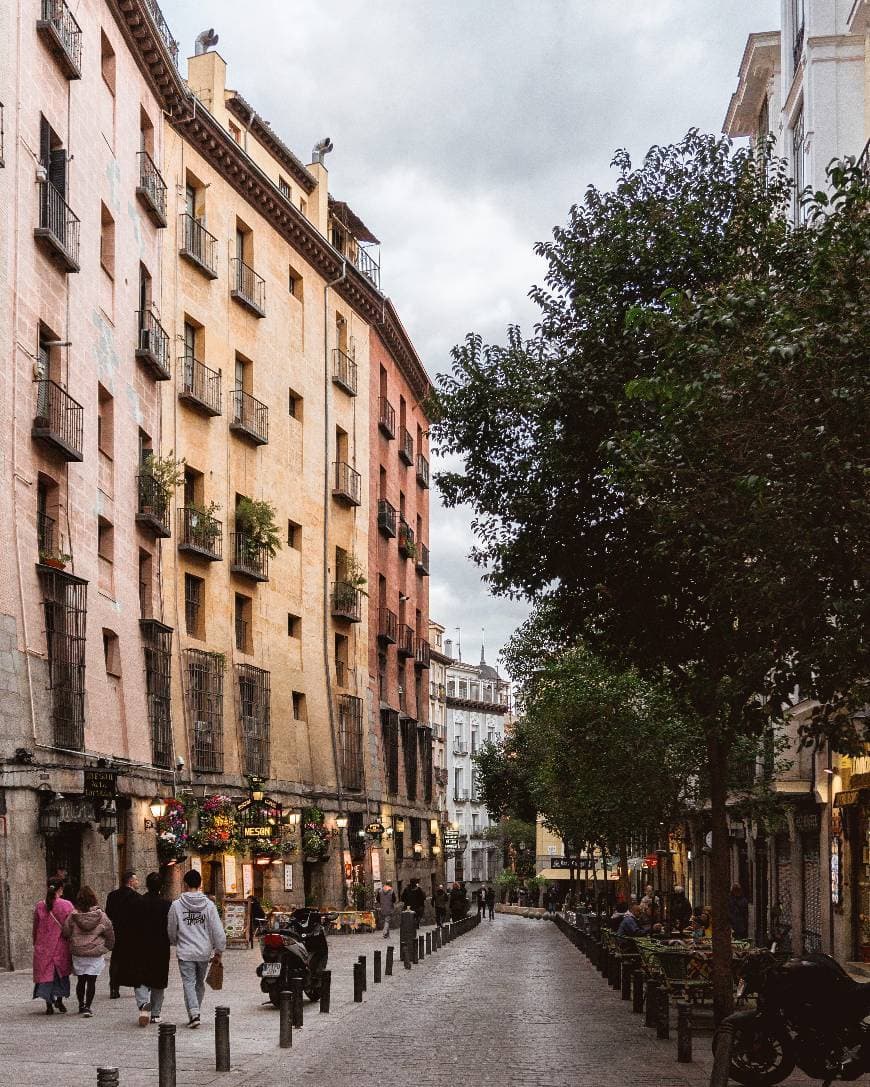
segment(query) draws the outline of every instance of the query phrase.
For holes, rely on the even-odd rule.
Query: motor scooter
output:
[[[328,963],[327,927],[335,915],[321,913],[316,909],[306,907],[294,910],[291,914],[282,916],[277,922],[260,929],[260,943],[262,959],[256,970],[262,992],[267,994],[272,1004],[278,1006],[281,991],[290,990],[292,980],[302,979],[304,993],[313,1001],[319,1000],[323,973]]]

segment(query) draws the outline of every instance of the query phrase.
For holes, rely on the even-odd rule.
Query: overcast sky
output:
[[[526,293],[544,275],[532,245],[550,235],[589,183],[609,187],[612,152],[626,146],[636,159],[652,144],[678,139],[690,127],[719,132],[748,34],[778,27],[779,0],[453,0],[210,0],[209,4],[161,0],[162,9],[185,58],[200,30],[212,25],[220,36],[218,50],[229,64],[228,84],[249,101],[306,163],[315,142],[328,134],[336,146],[327,160],[332,194],[347,201],[381,240],[382,287],[392,297],[432,377],[450,368],[450,348],[472,330],[491,340],[500,340],[509,321],[530,326],[536,315]],[[480,583],[480,571],[466,557],[472,543],[469,511],[444,511],[432,488],[430,613],[453,635],[461,625],[463,659],[478,660],[483,627],[489,663],[527,612],[523,605],[490,597]]]

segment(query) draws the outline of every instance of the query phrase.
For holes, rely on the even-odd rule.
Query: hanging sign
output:
[[[382,836],[385,828],[379,821],[373,821],[366,826],[365,833],[373,837]]]
[[[644,859],[644,866],[650,869],[656,868],[658,864],[658,857],[654,854],[648,854]]]
[[[116,797],[118,772],[104,769],[84,768],[84,787],[83,792],[84,796],[93,799],[110,800]]]

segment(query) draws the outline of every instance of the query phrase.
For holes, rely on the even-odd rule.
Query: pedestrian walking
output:
[[[167,925],[169,941],[176,951],[190,1028],[197,1028],[200,1024],[200,1013],[205,991],[205,979],[211,959],[221,961],[226,944],[226,935],[215,905],[201,890],[201,875],[195,870],[189,870],[184,877],[185,890],[170,906]]]
[[[449,898],[449,907],[451,919],[454,922],[463,918],[467,912],[468,903],[460,885],[458,882],[454,882],[451,887]]]
[[[170,904],[162,895],[162,880],[158,872],[150,872],[146,878],[146,894],[142,897],[139,909],[139,930],[137,942],[139,954],[139,964],[137,969],[138,985],[134,988],[139,1014],[138,1025],[160,1024],[161,1012],[168,981],[170,950],[167,922]]]
[[[259,899],[252,892],[246,899],[249,911],[249,947],[253,948],[255,939],[258,934],[258,929],[262,922],[266,922],[266,914]]]
[[[485,915],[486,907],[486,890],[485,885],[481,885],[475,893],[476,905],[478,918]]]
[[[138,962],[136,940],[140,922],[139,911],[142,896],[138,893],[139,881],[135,870],[129,869],[123,872],[120,888],[111,891],[106,900],[106,912],[115,929],[115,947],[112,954],[109,967],[110,999],[120,998],[120,986],[136,986],[140,980],[136,977]]]
[[[45,898],[35,905],[32,924],[34,999],[44,999],[46,1006],[45,1014],[64,1013],[67,1009],[62,1001],[70,995],[69,977],[72,971],[72,962],[68,940],[63,936],[63,927],[67,918],[74,910],[73,904],[63,897],[64,885],[62,880],[54,878],[48,882]]]
[[[728,903],[728,915],[734,938],[739,939],[748,939],[749,919],[748,915],[749,909],[749,903],[739,884],[734,884],[731,888]]]
[[[416,920],[418,928],[422,921],[425,907],[425,894],[420,886],[418,878],[412,878],[408,887],[404,889],[401,896],[401,900],[404,906],[415,913]]]
[[[439,884],[433,897],[433,904],[437,926],[441,927],[446,920],[447,912],[449,904],[449,900],[443,884]]]
[[[92,1017],[92,1006],[97,978],[101,975],[105,967],[105,956],[115,946],[115,934],[111,920],[99,906],[95,893],[88,885],[80,887],[75,904],[75,909],[68,915],[63,928],[64,935],[69,941],[72,958],[73,970],[77,977],[76,993],[79,1014],[86,1018]]]
[[[485,898],[488,918],[490,921],[494,920],[494,911],[496,895],[494,887],[491,884],[486,887]]]
[[[395,893],[390,883],[386,882],[377,893],[377,904],[380,917],[383,922],[383,936],[386,940],[389,936],[391,923],[397,900]]]

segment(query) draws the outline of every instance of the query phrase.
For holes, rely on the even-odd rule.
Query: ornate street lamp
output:
[[[156,795],[149,805],[150,812],[154,819],[158,819],[162,818],[166,815],[167,807],[166,801]]]
[[[104,805],[99,814],[98,827],[99,833],[107,840],[117,832],[118,827],[117,812],[113,801],[108,801]]]
[[[56,834],[60,828],[60,806],[56,796],[50,802],[42,807],[39,813],[38,820],[38,825],[40,832],[46,835]]]

